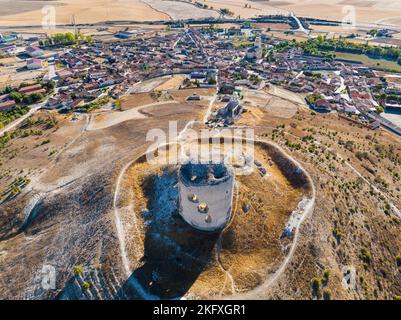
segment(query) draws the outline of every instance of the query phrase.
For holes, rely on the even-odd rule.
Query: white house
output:
[[[42,61],[39,59],[29,59],[27,62],[27,69],[32,70],[36,69],[40,69],[44,66],[42,66]]]
[[[44,51],[41,49],[35,46],[29,46],[31,47],[27,47],[25,50],[28,55],[32,57],[36,57],[40,56],[44,54]]]

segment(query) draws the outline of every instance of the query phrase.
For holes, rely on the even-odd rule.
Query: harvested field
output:
[[[214,88],[192,88],[190,89],[182,89],[170,92],[171,95],[176,101],[183,102],[190,96],[194,94],[198,95],[201,97],[210,97],[216,94],[216,89]]]
[[[174,101],[172,102],[161,102],[151,103],[151,104],[129,109],[125,111],[114,111],[98,113],[92,115],[91,120],[88,126],[87,130],[97,130],[107,128],[131,120],[137,120],[144,119],[148,117],[160,117],[178,115],[193,112],[196,119],[197,114],[202,112],[204,108],[193,104],[182,104]]]
[[[160,12],[164,13],[173,20],[188,19],[192,18],[195,19],[207,18],[211,17],[218,18],[219,14],[214,10],[202,9],[196,6],[191,3],[189,3],[182,1],[170,1],[148,0],[142,0],[146,3],[152,8]]]
[[[178,115],[184,113],[193,112],[194,118],[199,119],[201,115],[205,108],[197,104],[187,103],[181,103],[175,102],[173,103],[165,103],[161,105],[154,105],[146,106],[142,109],[142,113],[148,116],[159,117],[170,115]]]
[[[259,91],[246,89],[242,90],[244,97],[242,104],[245,108],[250,109],[252,115],[260,119],[262,115],[261,112],[263,111],[274,117],[285,118],[292,118],[296,113],[299,107],[304,105],[304,103],[299,95],[291,92],[291,95],[287,95],[284,89],[273,87],[266,91]],[[239,122],[239,124],[246,123],[247,114],[245,114],[244,119]],[[256,111],[259,107],[261,111]],[[250,121],[255,125],[254,121]]]
[[[184,75],[173,75],[168,80],[157,87],[156,86],[155,90],[163,91],[167,90],[178,89],[179,87],[182,83],[186,76]]]
[[[286,14],[293,12],[300,16],[341,21],[347,13],[342,12],[346,6],[354,6],[358,24],[374,23],[391,24],[401,27],[401,7],[398,2],[391,0],[354,1],[332,0],[323,4],[321,0],[312,0],[307,2],[299,0],[277,1],[218,0],[208,0],[208,5],[215,10],[202,9],[184,1],[136,0],[120,0],[116,1],[106,0],[91,0],[84,3],[78,0],[58,0],[52,1],[20,0],[12,1],[0,0],[2,8],[0,25],[40,25],[42,20],[42,7],[49,4],[55,6],[57,14],[57,23],[71,23],[71,16],[75,15],[76,23],[87,23],[103,21],[124,20],[142,21],[215,17],[219,16],[217,9],[228,8],[236,16],[240,15],[243,19],[259,15],[280,14]],[[372,17],[372,10],[375,11]],[[246,9],[245,4],[249,5]]]
[[[300,106],[306,106],[306,103],[304,99],[304,95],[302,94],[295,93],[280,87],[274,85],[270,85],[269,90],[265,91],[271,95],[278,97],[291,102]]]
[[[399,38],[376,38],[370,42],[372,45],[387,46],[401,46],[401,39]]]
[[[143,81],[133,86],[131,90],[130,91],[131,95],[133,93],[145,93],[150,92],[170,79],[170,76],[162,76],[164,77],[159,77]]]
[[[270,29],[269,28],[273,31],[286,31],[290,30],[290,26],[288,24],[280,23],[256,23],[252,25],[256,28]]]
[[[399,126],[401,126],[401,113],[396,113],[386,112],[382,114],[383,117],[389,120],[395,124]]]
[[[298,109],[297,105],[291,102],[276,97],[272,97],[268,102],[265,108],[266,108],[267,112],[273,116],[283,118],[292,118],[296,113]]]
[[[56,7],[57,21],[58,24],[66,24],[71,23],[71,16],[74,15],[76,23],[87,23],[112,20],[135,20],[139,21],[150,20],[169,20],[169,16],[163,12],[153,9],[147,4],[139,0],[92,0],[84,2],[77,0],[60,0],[52,1],[20,0],[12,1],[4,0],[0,0],[0,4],[2,8],[0,16],[0,25],[11,25],[15,26],[22,25],[41,25],[43,17],[42,10],[42,6],[50,5]]]
[[[88,130],[96,130],[105,128],[110,127],[123,122],[130,120],[136,120],[146,118],[146,116],[139,112],[138,108],[133,108],[135,109],[130,109],[126,111],[116,112],[109,112],[99,113],[92,115],[91,120],[87,129]]]
[[[123,111],[145,105],[150,104],[156,102],[156,101],[153,96],[149,93],[139,93],[135,94],[132,94],[128,96],[121,99],[121,110]]]

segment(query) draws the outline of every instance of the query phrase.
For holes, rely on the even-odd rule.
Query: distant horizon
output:
[[[136,22],[178,20],[192,18],[196,19],[208,17],[219,17],[219,10],[225,8],[231,12],[233,17],[249,18],[261,15],[287,14],[292,11],[297,15],[304,17],[342,21],[346,15],[355,12],[356,24],[374,24],[401,27],[401,3],[393,3],[389,0],[370,1],[370,6],[364,6],[362,2],[333,0],[323,5],[317,0],[306,1],[302,0],[274,1],[221,0],[209,0],[197,2],[193,0],[166,1],[156,0],[99,0],[93,5],[91,0],[83,2],[76,0],[45,1],[25,0],[22,8],[18,1],[0,0],[1,9],[0,14],[0,26],[40,25],[44,15],[43,8],[50,6],[54,7],[56,15],[56,25],[70,24],[72,19],[77,24],[84,24],[109,21],[132,21]],[[369,13],[374,11],[374,15]]]

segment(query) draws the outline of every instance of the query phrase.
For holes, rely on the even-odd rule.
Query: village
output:
[[[241,105],[241,89],[262,90],[272,87],[281,87],[302,96],[314,112],[339,112],[344,117],[374,129],[381,126],[397,134],[401,134],[401,128],[379,115],[385,110],[401,110],[401,84],[389,83],[383,72],[361,64],[338,60],[328,60],[326,56],[311,55],[293,42],[270,36],[265,28],[252,28],[245,24],[238,27],[222,28],[213,26],[201,27],[190,27],[180,24],[168,31],[162,30],[150,33],[136,34],[127,30],[116,32],[113,39],[102,41],[84,38],[73,45],[52,45],[39,37],[21,38],[15,32],[3,38],[0,50],[2,56],[9,59],[18,56],[24,65],[19,64],[17,68],[24,69],[26,73],[41,71],[39,77],[22,81],[18,86],[6,81],[0,97],[0,111],[9,113],[18,106],[26,106],[45,101],[41,107],[66,112],[88,112],[103,108],[121,110],[121,100],[130,94],[133,86],[144,81],[168,75],[186,75],[180,88],[217,88],[220,101],[237,105]],[[196,94],[187,100],[199,100]],[[225,120],[219,119],[220,125],[224,127]]]

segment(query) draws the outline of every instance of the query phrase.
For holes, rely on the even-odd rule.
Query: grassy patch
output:
[[[374,59],[367,56],[363,54],[356,54],[341,52],[331,52],[337,57],[335,58],[341,59],[360,62],[367,66],[378,69],[382,70],[398,72],[401,72],[401,65],[394,61],[391,61],[383,59]]]

